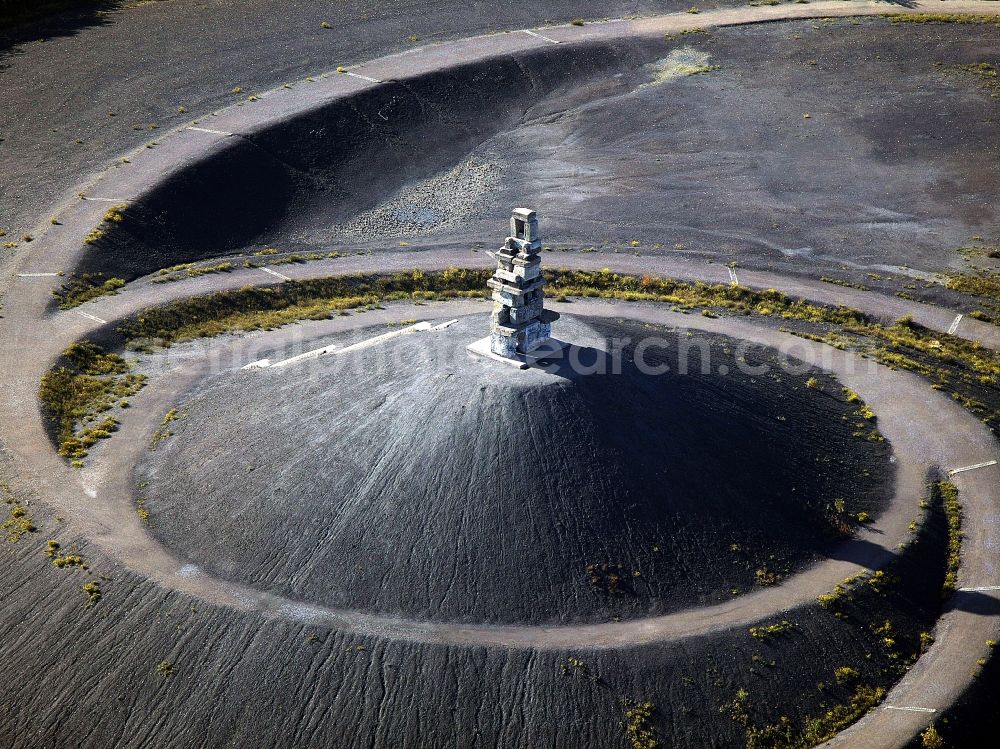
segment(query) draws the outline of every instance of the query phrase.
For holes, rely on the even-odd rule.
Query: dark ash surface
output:
[[[578,341],[620,335],[637,343],[652,333],[671,341],[671,349],[650,348],[645,361],[670,364],[672,374],[643,375],[626,355],[622,375],[562,376],[515,369],[467,356],[463,347],[486,329],[485,317],[472,316],[441,332],[400,337],[376,347],[295,367],[219,375],[179,406],[184,417],[171,425],[176,435],[158,446],[138,470],[138,481],[149,482],[147,507],[156,519],[151,529],[168,547],[213,574],[314,603],[421,618],[512,623],[599,621],[657,613],[729,598],[758,584],[760,573],[782,576],[819,557],[836,542],[830,517],[836,498],[846,499],[848,511],[877,512],[891,488],[889,448],[854,437],[857,404],[846,404],[835,381],[819,374],[821,389],[805,388],[808,373],[741,374],[737,356],[752,364],[768,361],[770,353],[720,337],[711,338],[711,374],[700,374],[701,349],[691,348],[691,375],[678,375],[677,345],[689,339],[635,324],[563,319],[558,326],[563,336]]]

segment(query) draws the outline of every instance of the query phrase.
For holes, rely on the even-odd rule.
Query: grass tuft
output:
[[[631,749],[656,749],[661,746],[655,730],[651,723],[655,708],[651,702],[638,702],[630,700],[623,701],[625,733]]]
[[[938,481],[935,487],[941,498],[947,522],[948,532],[948,553],[945,579],[943,587],[943,595],[948,596],[954,592],[957,586],[958,571],[961,563],[962,526],[962,513],[956,485],[948,481]]]
[[[79,462],[97,441],[108,437],[117,429],[118,421],[111,416],[98,417],[111,409],[120,401],[134,394],[144,386],[146,379],[143,375],[130,373],[131,365],[115,353],[107,353],[98,345],[89,341],[82,341],[73,344],[63,352],[60,365],[53,368],[42,378],[39,393],[43,411],[54,429],[60,455]]]
[[[9,509],[9,516],[0,526],[0,530],[7,532],[8,542],[13,544],[18,542],[24,535],[35,532],[37,530],[32,517],[20,503],[14,502]]]
[[[891,23],[923,23],[942,24],[946,23],[967,24],[991,24],[1000,27],[1000,15],[984,14],[933,13],[900,13],[887,16]]]
[[[59,308],[64,310],[73,308],[93,299],[103,296],[116,294],[126,283],[124,279],[116,277],[107,278],[102,280],[102,274],[84,273],[69,279],[58,288],[52,291],[53,295],[57,297]]]

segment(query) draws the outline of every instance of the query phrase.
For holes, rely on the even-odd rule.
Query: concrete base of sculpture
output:
[[[501,356],[493,351],[491,345],[491,337],[487,336],[468,345],[467,350],[470,354],[502,363],[521,369],[526,369],[536,364],[540,361],[551,357],[560,352],[570,344],[551,337],[541,341],[528,354],[515,354],[511,356]]]

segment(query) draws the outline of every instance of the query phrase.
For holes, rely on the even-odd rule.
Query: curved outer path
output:
[[[244,270],[154,287],[138,281],[116,297],[100,299],[72,311],[50,313],[46,308],[58,279],[34,275],[17,276],[6,297],[0,349],[4,389],[0,436],[13,453],[22,478],[78,528],[133,568],[163,585],[225,605],[395,638],[459,644],[541,648],[625,647],[748,624],[813,599],[862,565],[883,565],[915,514],[925,468],[935,464],[951,469],[992,460],[998,451],[994,439],[977,419],[914,375],[880,368],[855,356],[739,320],[684,317],[653,305],[628,305],[629,318],[719,332],[786,350],[793,342],[795,356],[828,369],[863,396],[880,415],[880,427],[895,447],[899,470],[899,493],[880,521],[881,541],[850,552],[853,561],[827,560],[782,584],[723,604],[643,620],[564,627],[475,626],[410,621],[303,605],[192,572],[151,538],[135,516],[128,471],[163,413],[187,386],[219,361],[214,358],[183,364],[169,376],[160,376],[134,400],[141,406],[124,417],[121,433],[102,449],[94,468],[74,472],[54,453],[43,429],[36,397],[38,380],[65,345],[133,312],[165,300],[248,283],[268,284],[276,280],[259,270]],[[130,169],[111,169],[85,190],[87,200],[68,199],[57,214],[63,225],[39,227],[32,251],[17,272],[42,275],[71,267],[87,231],[98,223],[109,202],[129,202],[168,174],[204,156],[222,139],[251,131],[276,118],[292,117],[335,97],[346,96],[391,77],[402,78],[462,62],[517,53],[556,43],[576,43],[664,33],[687,28],[783,19],[922,11],[995,13],[991,2],[916,2],[912,8],[840,1],[700,13],[695,24],[688,14],[473,38],[414,50],[320,78],[314,86],[273,91],[253,107],[234,107],[209,120],[159,138],[160,148],[134,153]],[[888,696],[887,706],[944,710],[961,693],[998,627],[995,592],[959,593],[939,622],[935,644]],[[965,513],[961,587],[986,587],[1000,584],[994,560],[1000,511],[1000,466],[956,474]],[[948,330],[955,315],[939,308],[823,284],[740,270],[741,283],[776,288],[823,303],[844,303],[883,317],[907,313],[930,328]],[[874,711],[833,741],[837,744],[869,747],[902,745],[933,718],[932,712],[887,709]],[[468,253],[432,252],[346,258],[303,266],[280,266],[281,273],[295,277],[342,272],[470,264]],[[561,256],[560,264],[575,267],[613,266],[615,271],[656,273],[727,282],[727,268],[660,258]],[[1000,349],[1000,330],[972,320],[962,322],[956,333]],[[393,317],[390,311],[312,324],[317,335]],[[574,302],[570,311],[620,317],[621,304]],[[434,306],[429,310],[455,316],[483,309],[473,301]],[[217,349],[234,357],[250,339],[224,343]],[[260,337],[274,344],[292,333],[287,329]]]

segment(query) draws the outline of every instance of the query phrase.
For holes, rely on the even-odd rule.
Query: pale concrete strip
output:
[[[531,30],[523,29],[524,33],[551,43],[554,44],[560,44],[561,42]]]
[[[353,344],[337,351],[338,355],[368,348],[402,335],[429,330],[431,329],[430,323],[426,321],[422,321],[395,331],[391,331],[373,338]]]
[[[441,326],[432,328],[429,322],[423,321],[418,323],[365,340],[340,349],[335,345],[328,345],[273,363],[268,359],[262,359],[246,365],[241,369],[274,368],[279,368],[328,355],[346,353],[374,346],[401,335],[417,332],[441,329]],[[457,319],[443,324],[443,328],[454,323]]]
[[[190,126],[186,129],[193,131],[201,132],[225,136],[230,136],[234,134],[230,132],[195,126]]]
[[[284,281],[289,281],[293,279],[279,272],[266,267],[261,267],[260,270]]]
[[[56,272],[35,272],[33,273],[18,273],[16,277],[23,278],[29,278],[52,277],[58,277],[60,274]]]
[[[311,350],[284,360],[279,361],[272,364],[267,359],[245,366],[244,369],[253,368],[255,365],[259,367],[269,366],[273,368],[277,368],[287,366],[307,360],[317,358],[335,352],[337,347],[334,345],[328,345],[323,347]],[[268,362],[268,364],[263,364],[263,362]]]
[[[964,315],[960,313],[956,317],[947,331],[947,334],[953,335],[957,332],[959,325],[963,319]]]
[[[382,81],[378,79],[361,74],[349,71],[345,74],[363,80],[374,83],[382,83]]]
[[[969,587],[964,587],[957,589],[961,592],[985,592],[1000,591],[1000,585],[995,585],[991,586]]]
[[[265,358],[250,363],[243,366],[241,369],[245,370],[254,369],[267,368],[271,366],[271,362],[269,358]]]
[[[891,710],[926,713],[935,713],[936,709],[931,708],[907,706],[882,705],[883,709],[887,710]]]
[[[98,323],[103,324],[107,324],[107,321],[96,316],[78,309],[74,310],[77,314],[83,317]]]
[[[432,331],[438,331],[443,330],[458,322],[458,319],[452,319],[434,326],[429,329]]]
[[[991,460],[959,468],[953,469],[948,472],[949,477],[962,473],[986,467],[997,465],[998,461],[996,460]]]
[[[129,199],[118,198],[90,197],[83,195],[80,198],[86,201],[98,202],[123,203],[127,203]]]

